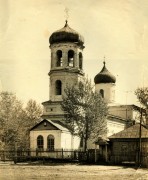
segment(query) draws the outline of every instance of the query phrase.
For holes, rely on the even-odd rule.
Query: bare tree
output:
[[[69,129],[73,135],[77,135],[82,139],[84,139],[84,150],[88,149],[87,148],[87,144],[89,139],[93,139],[95,140],[98,136],[106,134],[107,128],[106,121],[106,117],[108,113],[108,110],[107,105],[104,101],[100,94],[93,91],[93,88],[90,81],[88,79],[84,79],[83,83],[80,81],[77,85],[73,86],[67,86],[65,90],[65,96],[63,97],[62,108],[66,113],[64,122]]]

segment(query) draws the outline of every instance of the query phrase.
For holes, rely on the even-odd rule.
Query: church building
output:
[[[43,117],[42,115],[43,120],[38,124],[31,129],[30,134],[30,146],[31,150],[41,149],[46,150],[51,150],[64,148],[65,149],[80,149],[80,139],[77,137],[73,137],[65,126],[61,123],[64,118],[64,113],[61,108],[62,97],[64,94],[64,90],[67,85],[75,85],[80,80],[84,78],[83,62],[84,38],[76,31],[69,27],[67,20],[63,28],[52,33],[49,39],[51,54],[51,65],[49,73],[49,90],[50,88],[49,96],[49,100],[42,103],[44,108]],[[115,76],[110,73],[107,68],[105,62],[102,69],[94,78],[95,87],[95,91],[101,94],[103,98],[107,101],[109,108],[109,114],[107,118],[107,126],[108,130],[107,137],[113,134],[121,131],[133,123],[135,119],[135,115],[137,108],[135,105],[120,105],[115,102],[115,94],[116,80]],[[92,142],[88,143],[88,148],[92,149],[96,145]]]

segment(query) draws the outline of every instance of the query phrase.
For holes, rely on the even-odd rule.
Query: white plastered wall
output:
[[[117,133],[125,129],[125,123],[118,122],[110,120],[107,120],[107,127],[108,131],[107,135],[108,137],[115,133]]]
[[[113,83],[99,83],[101,84],[96,84],[95,87],[95,91],[99,93],[100,93],[100,90],[103,89],[104,91],[104,97],[108,104],[109,103],[114,103],[115,101],[115,84]]]
[[[79,137],[75,136],[71,137],[73,136],[69,133],[71,132],[66,131],[56,130],[43,130],[41,131],[31,131],[30,134],[30,148],[33,152],[34,151],[37,149],[37,137],[40,135],[42,135],[44,139],[44,150],[47,150],[47,139],[48,135],[53,135],[55,139],[55,144],[54,148],[57,149],[78,149],[79,147],[80,141]]]
[[[59,130],[49,130],[51,131],[47,130],[44,130],[40,131],[30,131],[30,148],[32,151],[36,150],[37,146],[37,137],[40,135],[42,135],[44,139],[44,150],[47,150],[47,139],[48,135],[53,135],[55,139],[55,149],[60,149],[61,147],[61,131]]]

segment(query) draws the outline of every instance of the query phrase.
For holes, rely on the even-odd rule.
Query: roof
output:
[[[35,130],[58,130],[65,131],[69,132],[69,131],[64,125],[61,121],[57,120],[52,120],[54,121],[47,119],[43,119],[43,120],[31,128],[30,131]],[[46,122],[46,126],[44,126],[44,122]]]
[[[66,127],[61,121],[57,120],[47,120],[50,122],[59,129],[63,131],[69,131],[67,127],[66,129]]]
[[[98,137],[98,138],[94,143],[97,145],[103,145],[108,144],[109,139],[105,137]]]
[[[49,39],[50,44],[62,42],[71,42],[76,43],[82,46],[83,47],[84,42],[84,38],[77,32],[71,28],[69,26],[66,20],[65,26],[61,29],[54,32],[52,34]]]
[[[60,101],[53,101],[49,100],[49,101],[42,102],[43,106],[45,103],[45,105],[48,104],[59,104]],[[61,102],[62,102],[62,101],[61,100]]]
[[[105,61],[104,64],[104,65],[101,71],[95,76],[94,80],[95,84],[104,83],[115,83],[116,81],[116,80],[115,76],[111,74],[108,70],[105,65]]]
[[[132,138],[136,139],[139,138],[140,124],[138,123],[124,130],[112,135],[109,137],[107,138],[112,139],[127,139]],[[141,138],[148,138],[148,129],[143,125],[141,125]]]
[[[119,116],[111,115],[113,114],[108,114],[107,118],[110,120],[117,121],[119,121],[122,122],[120,121],[124,122],[128,120]]]
[[[116,107],[120,108],[123,107],[128,108],[132,108],[133,110],[140,111],[142,110],[144,113],[144,109],[134,104],[110,104],[107,106],[112,107]]]

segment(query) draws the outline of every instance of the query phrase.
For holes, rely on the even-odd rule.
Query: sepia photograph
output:
[[[108,180],[148,180],[148,0],[61,0],[0,0],[0,179],[3,180],[48,180],[80,180],[84,179],[95,180],[101,179]]]

